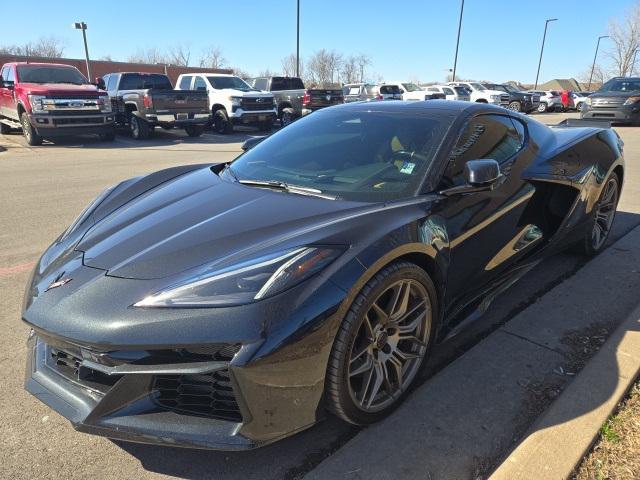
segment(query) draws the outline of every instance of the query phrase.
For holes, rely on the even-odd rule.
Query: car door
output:
[[[14,92],[14,87],[9,88],[3,83],[3,85],[0,89],[0,113],[4,116],[17,120],[19,120],[17,113],[17,107]],[[1,70],[3,82],[9,82],[15,83],[15,68],[12,66],[6,66]]]
[[[535,190],[533,186],[522,181],[522,172],[535,156],[527,141],[526,125],[505,114],[482,114],[469,119],[449,156],[449,160],[440,183],[440,190],[465,184],[464,167],[468,161],[478,159],[495,159],[500,165],[503,178],[490,190],[445,197],[435,213],[443,218],[448,232],[450,251],[450,265],[447,283],[447,305],[453,308],[462,307],[485,291],[514,265],[517,259],[539,239],[537,226],[523,223],[523,214]]]

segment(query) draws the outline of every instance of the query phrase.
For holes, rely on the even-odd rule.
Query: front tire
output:
[[[602,188],[600,197],[591,214],[590,228],[588,228],[584,238],[578,246],[581,253],[587,256],[595,256],[603,250],[611,230],[613,224],[620,195],[620,179],[614,171],[607,179]]]
[[[148,139],[151,135],[151,127],[147,122],[132,114],[129,121],[130,129],[132,137],[137,140],[143,140]]]
[[[233,132],[233,125],[229,119],[227,114],[224,109],[218,109],[214,114],[213,125],[216,132],[220,134],[229,134]]]
[[[522,109],[522,107],[519,101],[513,101],[509,103],[508,108],[510,110],[516,112],[520,112]]]
[[[547,112],[548,108],[546,103],[542,102],[540,102],[540,103],[537,110],[539,113],[543,113]]]
[[[31,124],[27,113],[23,112],[20,118],[24,137],[28,145],[33,146],[37,146],[41,145],[43,141],[42,137],[38,134]]]
[[[326,393],[329,409],[343,420],[356,425],[366,425],[377,421],[388,415],[398,406],[417,377],[427,355],[434,332],[434,320],[437,316],[437,299],[435,287],[426,272],[414,264],[406,262],[396,262],[384,268],[367,283],[353,301],[337,333],[329,360],[326,379]]]
[[[283,128],[287,126],[293,122],[293,114],[291,110],[289,109],[285,109],[281,112],[280,116],[280,120],[281,126]]]

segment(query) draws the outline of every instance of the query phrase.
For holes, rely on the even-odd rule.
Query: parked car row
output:
[[[44,137],[80,134],[96,134],[105,140],[114,140],[116,127],[128,129],[134,139],[145,139],[152,135],[156,127],[167,129],[182,128],[191,137],[199,137],[210,124],[217,133],[231,133],[236,125],[254,126],[265,132],[270,131],[278,118],[283,127],[300,117],[329,106],[360,101],[387,101],[394,100],[421,101],[437,99],[495,104],[521,113],[562,111],[573,109],[580,111],[582,118],[605,119],[636,122],[640,116],[640,78],[614,78],[591,96],[589,92],[521,91],[510,85],[474,82],[450,82],[446,84],[421,87],[409,82],[359,83],[346,84],[341,88],[306,88],[301,78],[279,76],[244,79],[230,74],[208,73],[192,73],[179,75],[175,89],[168,76],[156,73],[118,72],[106,74],[92,85],[75,67],[61,64],[16,62],[4,64],[0,71],[0,133],[7,133],[13,128],[21,128],[28,145],[40,145]]]

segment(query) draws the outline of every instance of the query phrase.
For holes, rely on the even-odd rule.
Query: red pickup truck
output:
[[[106,93],[89,83],[76,67],[58,64],[14,62],[3,65],[0,71],[0,133],[7,134],[13,128],[21,128],[28,145],[40,145],[43,138],[79,134],[97,134],[104,140],[113,140],[115,136],[114,116],[111,104]]]

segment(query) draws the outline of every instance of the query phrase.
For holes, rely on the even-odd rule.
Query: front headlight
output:
[[[45,111],[43,106],[43,102],[46,98],[45,96],[39,95],[28,95],[29,100],[32,110],[32,112],[37,113],[35,112],[41,113]]]
[[[625,101],[623,105],[631,105],[640,101],[640,96],[633,96],[631,97],[630,97]]]
[[[500,95],[492,95],[490,96],[491,100],[495,101],[499,101],[500,99]]]
[[[585,104],[590,106],[592,103],[592,99],[590,97],[586,97],[585,101],[584,102]]]
[[[248,304],[272,296],[296,285],[322,270],[342,253],[342,249],[322,247],[303,247],[262,257],[238,264],[228,268],[200,275],[192,278],[149,296],[134,304],[135,307],[222,307]]]
[[[231,102],[232,106],[241,106],[242,101],[242,97],[234,96],[230,96],[229,99]]]
[[[111,102],[108,96],[104,95],[99,97],[97,103],[99,107],[101,112],[105,112],[107,113],[112,111],[112,107]]]

